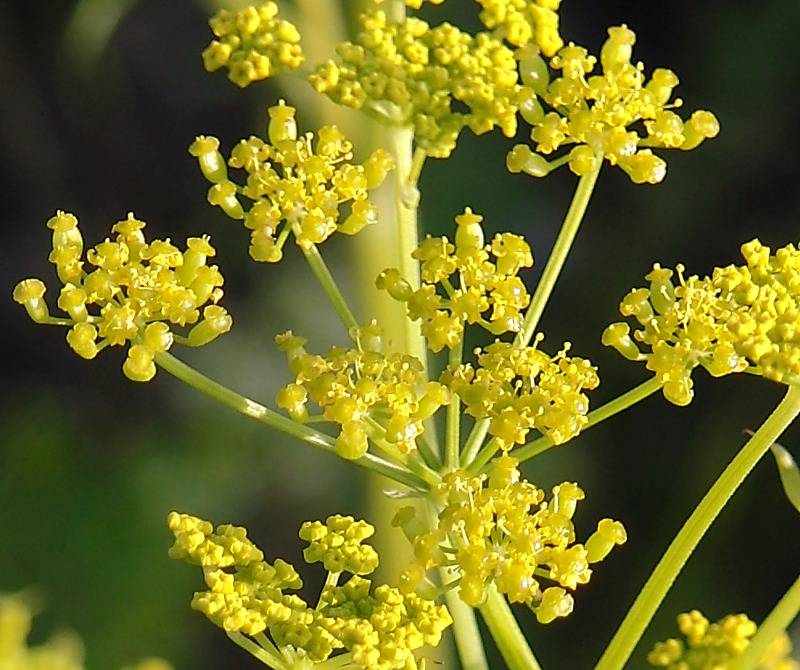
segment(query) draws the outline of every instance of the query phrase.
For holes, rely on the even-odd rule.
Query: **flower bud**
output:
[[[635,43],[636,39],[635,33],[624,24],[620,26],[612,27],[608,28],[609,39],[607,39],[601,48],[600,60],[604,71],[608,72],[630,63],[632,52],[632,48]]]
[[[587,552],[587,561],[590,563],[598,562],[604,559],[615,545],[620,545],[626,542],[627,536],[625,529],[621,522],[608,519],[602,519],[598,524],[596,532],[591,535],[584,545]]]
[[[227,179],[227,167],[223,157],[219,150],[219,140],[215,137],[209,137],[200,135],[196,138],[189,148],[189,153],[197,158],[202,173],[207,180],[212,183],[218,183],[223,180]]]
[[[545,177],[551,170],[550,166],[544,157],[533,152],[528,145],[522,144],[516,144],[507,155],[506,164],[508,170],[512,173],[524,172],[535,177]]]
[[[86,322],[79,322],[72,327],[67,333],[66,338],[68,345],[79,355],[85,359],[93,359],[99,351],[96,341],[98,334],[97,328],[93,324]]]
[[[202,346],[214,340],[220,335],[229,331],[232,326],[232,318],[223,307],[216,305],[208,305],[203,312],[203,320],[196,324],[190,331],[188,335],[188,344],[191,346]]]
[[[208,192],[207,199],[210,204],[218,206],[230,217],[234,219],[244,219],[244,212],[241,203],[237,200],[236,188],[235,184],[228,180],[222,180],[210,188]]]
[[[413,293],[411,286],[400,274],[399,270],[395,268],[387,268],[377,278],[375,283],[378,290],[385,290],[396,300],[403,302],[407,301]]]
[[[532,126],[537,125],[543,121],[545,116],[544,110],[535,92],[530,87],[523,87],[520,92],[519,109],[519,113],[526,122]]]
[[[280,100],[278,105],[273,106],[268,109],[269,118],[268,129],[268,137],[271,144],[276,147],[280,142],[290,141],[296,141],[297,137],[297,128],[294,116],[296,109],[285,104],[285,101]]]
[[[540,54],[538,47],[532,44],[530,44],[516,51],[515,56],[519,62],[519,72],[522,83],[526,86],[531,88],[537,95],[542,96],[546,94],[549,82],[550,76],[549,70],[547,64]]]
[[[341,457],[350,460],[357,460],[366,454],[368,449],[367,429],[365,423],[359,420],[351,420],[342,424],[342,429],[335,443],[336,452]]]
[[[379,148],[372,153],[363,164],[364,169],[367,180],[367,189],[373,189],[379,186],[385,179],[389,171],[394,168],[394,160],[392,156],[388,151]]]
[[[484,245],[484,235],[482,227],[480,223],[483,219],[483,216],[473,213],[471,208],[467,207],[462,214],[456,216],[455,221],[457,225],[455,236],[455,245],[457,250],[476,250],[481,249]]]
[[[13,299],[18,303],[23,305],[31,319],[37,323],[43,323],[49,318],[49,311],[46,303],[43,298],[46,291],[46,285],[39,279],[32,278],[21,281],[17,284],[13,292]]]
[[[62,287],[57,303],[58,307],[69,314],[72,319],[77,322],[86,321],[89,315],[86,306],[86,302],[87,298],[86,293],[83,289],[70,283]]]
[[[144,345],[132,345],[128,351],[128,355],[123,365],[123,371],[126,376],[133,381],[144,382],[149,381],[156,375],[156,367],[153,361],[153,352]]]
[[[617,350],[626,359],[634,361],[639,360],[642,355],[639,349],[630,336],[630,328],[627,323],[622,322],[618,322],[609,325],[602,334],[601,341],[604,346],[610,346]]]

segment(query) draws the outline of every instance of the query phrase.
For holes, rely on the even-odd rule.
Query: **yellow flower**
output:
[[[670,70],[659,68],[646,81],[643,64],[630,61],[636,36],[625,24],[608,29],[609,37],[602,47],[599,60],[602,73],[594,73],[598,60],[584,48],[571,43],[559,49],[550,60],[550,68],[559,75],[551,79],[547,66],[536,48],[529,45],[518,50],[522,83],[520,113],[532,127],[530,135],[539,154],[549,155],[566,146],[571,146],[568,158],[570,169],[578,175],[584,175],[597,167],[597,161],[604,158],[612,165],[618,165],[636,183],[658,183],[666,176],[666,162],[653,152],[653,148],[694,149],[705,139],[715,137],[719,131],[719,123],[710,111],[696,111],[685,121],[674,110],[683,105],[681,100],[670,101],[674,87],[678,84],[678,77]],[[510,171],[542,176],[550,172],[546,161],[532,159],[534,155],[526,145],[516,145],[509,155],[508,166]],[[644,126],[645,134],[636,129],[639,122]],[[543,103],[553,110],[546,113]]]
[[[629,325],[621,322],[610,325],[603,334],[603,343],[616,349],[629,360],[643,360],[661,383],[665,397],[677,405],[687,405],[693,397],[691,373],[699,364],[715,377],[746,370],[777,382],[792,384],[800,383],[800,330],[798,326],[800,309],[800,252],[792,243],[773,253],[756,239],[741,246],[745,265],[715,268],[710,277],[684,276],[684,268],[680,264],[675,271],[656,265],[646,277],[650,282],[649,288],[633,289],[620,304],[621,315],[634,317],[639,326],[631,338]],[[650,353],[641,352],[637,342],[650,349]],[[671,281],[677,274],[677,287]]]
[[[122,371],[133,381],[149,381],[156,373],[155,354],[169,350],[174,341],[191,346],[202,346],[231,329],[232,321],[226,310],[217,304],[222,297],[223,278],[216,266],[207,266],[207,259],[215,254],[207,236],[187,239],[187,249],[183,252],[167,240],[154,240],[148,244],[142,232],[146,224],[131,215],[113,225],[114,240],[108,239],[87,250],[86,261],[82,260],[83,244],[76,216],[60,211],[47,223],[53,231],[53,250],[50,257],[63,284],[56,304],[69,318],[50,317],[44,297],[46,286],[40,279],[25,279],[14,290],[14,300],[24,306],[34,322],[68,326],[67,343],[81,358],[92,359],[105,347],[130,345]],[[190,326],[183,336],[179,331]]]

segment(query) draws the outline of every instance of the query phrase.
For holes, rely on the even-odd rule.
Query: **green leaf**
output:
[[[800,512],[800,469],[789,451],[776,442],[770,448],[777,464],[782,484],[787,497],[792,505]]]

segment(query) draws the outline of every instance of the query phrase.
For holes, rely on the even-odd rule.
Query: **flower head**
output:
[[[391,23],[384,12],[376,10],[363,13],[360,18],[361,30],[353,42],[345,42],[336,47],[340,61],[329,60],[318,67],[309,79],[316,90],[327,95],[336,103],[360,109],[391,125],[413,127],[416,143],[432,157],[445,158],[449,156],[462,129],[467,126],[478,135],[498,127],[510,138],[516,131],[517,71],[513,53],[500,39],[487,32],[471,35],[448,23],[433,27],[418,18],[410,17],[399,23]]]
[[[517,348],[510,343],[498,341],[482,349],[477,349],[477,366],[467,363],[445,371],[440,380],[464,402],[466,413],[477,418],[490,417],[489,433],[501,450],[508,451],[517,444],[524,444],[530,430],[537,430],[548,436],[555,444],[562,444],[576,436],[587,423],[588,399],[582,391],[597,388],[599,380],[595,367],[586,359],[567,356],[569,343],[553,358],[536,347]]]
[[[572,171],[579,175],[588,174],[603,159],[622,168],[635,183],[659,183],[666,175],[666,162],[653,152],[653,148],[694,149],[705,139],[716,137],[720,124],[710,111],[696,111],[687,119],[682,119],[675,110],[682,106],[680,98],[670,102],[678,78],[671,70],[660,68],[653,71],[649,80],[645,78],[643,64],[631,62],[635,33],[625,25],[609,28],[609,37],[602,47],[599,60],[601,73],[596,73],[598,59],[582,47],[571,43],[561,48],[549,61],[550,68],[559,75],[551,80],[547,65],[537,49],[526,46],[517,51],[523,85],[519,112],[532,126],[530,136],[534,143],[536,154],[525,144],[517,145],[509,155],[507,164],[510,171],[544,176],[551,168],[544,158],[565,146],[572,146],[567,158]],[[547,112],[542,102],[552,110]]]
[[[485,600],[488,586],[493,583],[513,603],[525,603],[533,610],[540,622],[546,623],[569,614],[573,607],[572,590],[589,581],[592,572],[590,564],[603,560],[613,546],[626,542],[625,530],[620,522],[604,519],[585,545],[577,543],[572,520],[577,504],[585,495],[577,484],[566,482],[553,488],[549,502],[542,490],[520,477],[517,459],[504,455],[493,460],[490,474],[473,477],[457,472],[445,477],[435,491],[441,505],[437,526],[426,532],[415,520],[414,508],[405,508],[396,515],[394,524],[403,528],[412,543],[415,557],[401,575],[401,589],[417,589],[428,571],[436,567],[449,567],[456,578],[461,599],[475,608]]]
[[[386,150],[377,149],[361,164],[352,163],[352,145],[336,126],[324,126],[317,133],[298,136],[294,108],[281,101],[269,109],[267,140],[254,136],[240,141],[225,161],[218,149],[219,141],[214,137],[198,136],[188,151],[197,158],[203,175],[212,183],[208,193],[208,202],[219,207],[231,218],[241,220],[251,232],[250,256],[256,261],[277,262],[282,258],[284,244],[291,233],[302,248],[307,249],[323,242],[336,231],[351,235],[377,221],[377,208],[368,201],[368,192],[380,185],[393,165],[393,160]],[[245,172],[244,183],[238,184],[228,178],[228,167]],[[242,207],[240,196],[252,202],[249,208]]]
[[[350,333],[357,346],[353,349],[333,348],[324,356],[310,354],[304,349],[305,340],[290,333],[279,335],[276,339],[280,348],[286,352],[291,372],[295,375],[295,381],[281,389],[276,402],[297,420],[304,420],[308,417],[307,404],[310,399],[321,408],[323,419],[339,424],[340,432],[336,442],[337,451],[343,458],[358,459],[367,452],[369,438],[394,457],[402,458],[416,449],[418,440],[424,432],[423,422],[448,401],[448,391],[438,382],[426,382],[423,365],[418,359],[408,355],[381,353],[380,327],[373,323]]]
[[[401,277],[398,269],[387,269],[376,279],[378,288],[386,290],[396,299],[406,303],[409,319],[419,320],[430,350],[437,353],[446,347],[451,349],[462,342],[466,324],[479,324],[495,335],[507,332],[517,332],[522,328],[523,312],[530,302],[530,296],[518,273],[534,264],[529,244],[522,237],[511,233],[500,233],[488,244],[484,244],[484,234],[481,224],[483,217],[467,209],[455,218],[456,226],[455,242],[451,243],[447,237],[425,238],[411,255],[421,263],[422,285],[415,291]]]
[[[194,594],[191,605],[228,633],[237,633],[258,639],[268,634],[270,644],[260,647],[260,653],[277,656],[283,664],[286,658],[307,659],[305,663],[321,663],[332,657],[344,667],[384,670],[415,670],[418,666],[415,652],[425,646],[436,646],[451,620],[447,609],[412,593],[405,593],[386,585],[372,586],[371,581],[362,577],[373,572],[378,563],[377,554],[370,546],[362,544],[375,530],[365,522],[338,515],[329,517],[326,523],[308,522],[301,528],[300,537],[310,543],[304,554],[308,563],[320,561],[330,573],[316,605],[312,606],[293,592],[302,587],[302,580],[293,567],[280,559],[271,564],[264,560],[263,552],[248,539],[244,528],[227,525],[214,528],[210,523],[192,516],[173,512],[167,519],[175,540],[169,556],[202,566],[207,590]],[[352,575],[339,584],[342,572]]]
[[[741,246],[746,264],[715,269],[710,277],[684,276],[684,267],[679,265],[675,271],[656,265],[646,277],[650,282],[649,287],[633,289],[622,301],[619,310],[639,323],[631,338],[629,324],[622,322],[610,325],[603,334],[603,343],[614,348],[631,360],[643,360],[661,383],[665,397],[677,405],[687,405],[693,397],[692,370],[699,365],[716,377],[746,370],[777,382],[792,384],[800,383],[800,329],[800,253],[792,243],[773,253],[756,239]],[[637,343],[644,345],[651,352],[643,353]]]
[[[205,69],[212,72],[226,66],[230,80],[243,88],[255,81],[262,80],[299,67],[304,63],[304,56],[299,43],[300,34],[292,23],[278,18],[278,5],[272,1],[256,6],[250,6],[238,11],[220,10],[209,22],[216,37],[202,54]]]
[[[677,618],[678,628],[684,639],[671,638],[665,641],[656,643],[646,658],[651,666],[668,670],[704,670],[708,668],[723,670],[734,667],[736,661],[750,644],[750,639],[757,631],[757,625],[744,614],[731,614],[712,624],[697,609],[687,613],[679,614]],[[800,664],[789,657],[792,647],[789,637],[784,633],[775,639],[756,667],[760,670],[799,670]]]
[[[130,214],[111,228],[115,239],[107,239],[88,250],[84,259],[82,238],[75,215],[59,211],[46,224],[54,231],[51,260],[63,285],[56,304],[69,316],[65,318],[50,317],[44,297],[46,286],[40,279],[25,279],[17,285],[13,294],[14,300],[23,305],[35,322],[70,326],[66,339],[71,348],[83,358],[92,359],[105,347],[130,345],[122,370],[133,381],[148,381],[156,374],[154,356],[171,348],[174,341],[190,346],[203,346],[231,329],[232,321],[226,310],[217,304],[222,297],[223,278],[216,265],[208,266],[206,260],[216,254],[207,236],[188,239],[183,252],[168,239],[146,242],[143,232],[145,224]]]

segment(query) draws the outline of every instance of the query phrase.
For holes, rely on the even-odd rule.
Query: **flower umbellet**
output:
[[[377,220],[377,208],[368,201],[368,191],[380,185],[393,165],[393,160],[385,150],[377,149],[361,164],[352,164],[352,145],[336,126],[324,126],[316,134],[298,135],[294,108],[282,102],[269,108],[268,140],[253,136],[242,140],[232,149],[227,166],[247,173],[245,184],[238,185],[228,178],[226,163],[219,150],[219,139],[200,135],[188,149],[197,159],[204,176],[213,184],[208,191],[208,202],[219,207],[231,218],[241,220],[251,232],[250,256],[256,261],[277,262],[282,258],[284,245],[290,233],[301,248],[308,249],[323,242],[336,232],[353,235]],[[341,206],[346,203],[350,211],[346,216],[341,216]],[[242,206],[240,196],[253,203],[246,209]]]
[[[566,482],[553,488],[551,499],[546,502],[544,492],[520,476],[517,460],[509,455],[493,459],[490,474],[472,477],[460,471],[446,476],[434,492],[441,506],[436,527],[428,531],[423,531],[413,507],[403,507],[392,522],[404,530],[414,549],[414,559],[401,575],[401,589],[415,591],[432,568],[447,567],[447,572],[458,584],[459,597],[474,608],[485,602],[487,585],[492,581],[511,602],[528,604],[541,623],[548,623],[559,617],[567,616],[573,610],[573,599],[569,591],[589,581],[592,571],[589,564],[601,561],[615,545],[623,544],[628,539],[621,522],[604,519],[585,544],[576,543],[572,518],[578,502],[585,496],[578,484]],[[542,581],[550,585],[543,589]]]
[[[671,638],[665,641],[656,643],[646,658],[651,666],[668,670],[702,670],[707,668],[730,669],[748,646],[758,626],[744,614],[731,614],[712,624],[698,609],[677,615],[677,624],[683,639]],[[788,636],[783,633],[774,639],[763,657],[758,661],[757,670],[798,670],[800,665],[789,656],[793,647]]]
[[[231,318],[219,304],[223,275],[206,261],[215,254],[207,236],[189,239],[183,252],[168,240],[145,241],[142,223],[132,216],[114,226],[115,237],[85,253],[75,217],[60,211],[48,224],[53,230],[52,261],[63,286],[57,303],[68,317],[50,317],[41,280],[21,281],[13,295],[35,322],[69,326],[68,343],[89,359],[104,347],[130,345],[124,373],[139,382],[151,379],[157,366],[249,417],[389,478],[404,502],[392,521],[412,553],[393,585],[370,583],[379,555],[365,542],[375,531],[367,522],[340,515],[302,525],[306,563],[321,563],[328,575],[316,604],[297,595],[303,580],[292,565],[279,558],[269,562],[243,529],[172,512],[167,521],[176,539],[169,555],[201,566],[206,587],[191,603],[246,650],[274,670],[419,668],[451,624],[464,667],[489,670],[476,620],[478,612],[511,670],[541,668],[509,605],[547,624],[572,613],[578,592],[611,551],[628,540],[622,521],[602,517],[586,538],[573,523],[584,489],[567,480],[547,491],[523,477],[521,464],[552,447],[566,445],[588,428],[660,389],[668,400],[683,405],[692,399],[691,371],[700,365],[715,375],[748,371],[788,385],[787,397],[726,470],[665,553],[596,668],[620,670],[691,552],[743,477],[800,410],[800,308],[797,303],[800,256],[792,245],[772,253],[756,241],[743,246],[746,266],[720,268],[704,280],[655,265],[646,288],[635,289],[622,301],[621,312],[639,324],[613,323],[601,340],[654,372],[656,378],[591,411],[587,393],[600,385],[597,367],[565,342],[548,354],[539,323],[605,162],[619,167],[636,183],[657,184],[667,175],[661,149],[691,150],[720,132],[716,116],[702,109],[682,118],[677,74],[663,67],[650,72],[632,58],[636,34],[624,24],[610,28],[598,57],[559,35],[559,0],[476,0],[477,32],[415,17],[425,0],[377,0],[358,17],[356,33],[320,63],[307,63],[299,29],[280,14],[277,1],[218,14],[209,21],[215,37],[202,56],[206,70],[225,70],[240,88],[280,75],[300,77],[317,93],[380,122],[380,147],[366,155],[333,124],[311,133],[298,130],[296,108],[283,99],[266,109],[264,131],[241,140],[225,156],[215,135],[198,135],[188,148],[210,186],[206,200],[250,231],[249,255],[257,262],[276,263],[296,245],[342,322],[341,338],[323,354],[313,353],[305,336],[288,330],[274,337],[290,373],[270,409],[197,372],[166,353],[173,343],[204,345],[231,328]],[[530,242],[512,231],[487,236],[481,215],[465,204],[450,235],[418,235],[419,180],[427,157],[447,159],[466,128],[480,136],[497,128],[509,139],[527,122],[530,143],[519,142],[507,153],[507,170],[542,177],[565,163],[580,178],[560,232],[535,288],[527,282],[534,260]],[[374,280],[374,288],[391,296],[389,318],[356,317],[319,250],[333,234],[355,235],[372,223],[389,226],[393,219],[397,251]],[[679,620],[689,643],[670,641],[653,650],[650,663],[673,670],[731,661],[721,651],[744,648],[756,627],[738,614],[710,626],[692,613]],[[388,217],[372,196],[387,179],[396,206]],[[800,604],[790,589],[779,613]],[[481,344],[467,352],[473,331]]]
[[[233,318],[218,303],[222,297],[223,277],[216,265],[207,265],[207,259],[216,255],[208,236],[187,239],[184,252],[167,240],[146,241],[143,232],[145,223],[131,215],[113,225],[114,240],[107,239],[88,250],[83,260],[83,239],[74,215],[59,210],[46,224],[53,230],[51,260],[62,284],[57,303],[68,317],[51,317],[44,297],[46,286],[40,279],[25,279],[17,285],[13,293],[14,300],[24,306],[33,320],[39,323],[68,326],[67,343],[82,358],[91,359],[108,346],[130,345],[123,369],[126,376],[135,381],[149,381],[156,374],[155,355],[168,350],[174,342],[190,346],[203,346],[230,330]]]
[[[174,512],[169,515],[168,524],[175,540],[169,556],[201,566],[207,590],[196,593],[191,605],[270,667],[279,670],[319,667],[413,670],[420,666],[416,653],[427,646],[436,646],[452,621],[447,609],[414,594],[405,594],[385,584],[375,586],[364,576],[373,573],[378,564],[378,554],[365,542],[375,531],[367,522],[340,515],[330,516],[325,523],[317,521],[304,523],[298,535],[309,544],[303,554],[307,564],[322,563],[328,574],[317,604],[313,607],[295,593],[304,584],[293,566],[278,558],[274,563],[265,562],[263,552],[250,541],[244,528],[223,524],[214,529],[211,523],[189,515]]]
[[[635,33],[625,25],[609,28],[609,35],[600,52],[601,74],[595,74],[598,59],[582,47],[571,43],[559,50],[549,61],[550,69],[559,75],[551,79],[547,64],[535,48],[524,47],[517,52],[523,85],[520,115],[531,125],[530,138],[535,143],[534,150],[527,144],[517,144],[508,155],[507,166],[511,172],[522,172],[539,177],[567,161],[575,175],[589,174],[602,159],[623,169],[634,183],[659,183],[666,176],[666,162],[651,150],[657,148],[692,150],[706,139],[716,137],[720,125],[712,112],[697,110],[685,121],[674,110],[682,106],[680,98],[670,102],[673,90],[679,82],[676,73],[664,68],[655,69],[649,79],[645,80],[643,64],[631,62]],[[546,158],[564,146],[572,147],[566,156],[549,162]],[[643,126],[643,134],[635,125]]]
[[[745,265],[715,268],[710,277],[684,276],[685,268],[680,264],[674,271],[656,264],[646,278],[650,283],[648,287],[633,289],[620,303],[622,316],[633,317],[639,324],[632,334],[627,322],[612,323],[602,335],[603,343],[616,349],[628,359],[645,361],[647,369],[654,372],[666,398],[677,405],[689,404],[693,396],[692,371],[700,365],[715,377],[743,371],[777,382],[796,385],[800,380],[800,352],[798,322],[800,318],[800,253],[793,243],[772,252],[756,238],[741,247]],[[640,344],[649,349],[649,354],[640,350]]]

